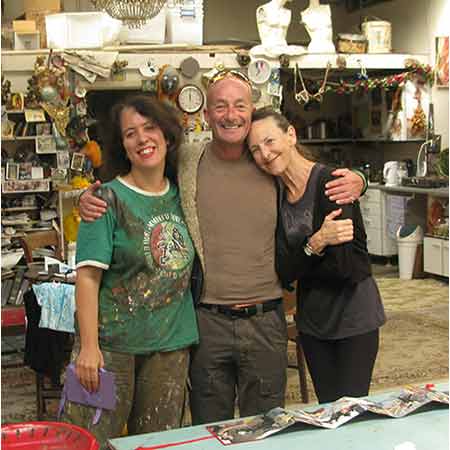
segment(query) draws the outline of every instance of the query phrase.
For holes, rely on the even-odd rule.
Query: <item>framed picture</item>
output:
[[[3,119],[2,117],[1,128],[1,132],[2,138],[12,138],[14,137],[15,123],[7,118]]]
[[[46,121],[44,109],[25,109],[25,118],[26,122],[44,122]]]
[[[28,162],[24,162],[26,163],[20,163],[19,166],[19,179],[22,180],[28,180],[32,179],[32,163]]]
[[[11,96],[11,109],[16,110],[23,110],[24,108],[24,97],[22,93],[12,93]]]
[[[70,167],[70,155],[68,151],[58,151],[57,154],[57,168],[62,169],[69,169]]]
[[[85,159],[85,155],[80,153],[73,153],[72,157],[71,166],[70,168],[75,171],[82,171]]]
[[[57,151],[56,146],[56,142],[53,136],[37,136],[36,141],[36,153],[39,154],[43,154],[56,153]]]
[[[17,193],[24,192],[46,192],[50,191],[50,180],[8,180],[2,184],[2,192],[13,192]]]
[[[6,166],[6,179],[9,180],[17,180],[19,176],[19,164],[15,163],[7,163]]]
[[[53,168],[51,168],[51,177],[54,184],[59,184],[63,183],[67,181],[67,169]]]
[[[436,37],[436,50],[435,73],[436,78],[435,81],[437,87],[447,87],[448,89],[449,83],[449,36],[443,36],[441,37]]]
[[[39,167],[32,167],[31,172],[31,178],[34,179],[42,179],[44,178],[44,174],[43,167]]]
[[[52,127],[50,123],[37,123],[36,126],[36,135],[39,136],[50,136],[52,133]]]

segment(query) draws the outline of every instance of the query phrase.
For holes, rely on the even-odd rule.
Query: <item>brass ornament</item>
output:
[[[52,119],[58,132],[59,132],[61,136],[66,136],[66,129],[69,123],[70,119],[70,108],[66,105],[56,105],[51,103],[43,102],[41,104],[42,107]]]

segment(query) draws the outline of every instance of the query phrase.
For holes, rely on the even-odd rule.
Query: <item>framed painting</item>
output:
[[[440,36],[436,38],[436,50],[435,73],[435,82],[437,87],[447,87],[448,89],[449,83],[449,36]]]

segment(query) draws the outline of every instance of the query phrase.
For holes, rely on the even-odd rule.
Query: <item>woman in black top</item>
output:
[[[298,150],[295,130],[283,116],[269,108],[263,108],[254,112],[252,127],[248,138],[249,148],[258,166],[269,174],[276,176],[279,189],[279,204],[276,267],[284,288],[298,280],[297,299],[298,307],[297,326],[308,366],[317,396],[320,403],[333,401],[343,396],[364,396],[368,394],[372,372],[378,350],[379,338],[379,328],[386,320],[378,289],[372,276],[366,241],[366,235],[358,201],[338,208],[325,195],[325,184],[332,179],[330,168],[305,159]]]

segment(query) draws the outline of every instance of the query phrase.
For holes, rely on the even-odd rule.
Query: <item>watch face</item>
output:
[[[204,103],[204,95],[202,91],[198,86],[194,85],[186,85],[180,90],[177,101],[180,108],[183,112],[190,114],[198,112],[202,107]]]
[[[268,81],[271,73],[271,65],[267,60],[259,58],[251,61],[248,67],[248,74],[249,78],[253,83],[258,84],[262,84]]]

